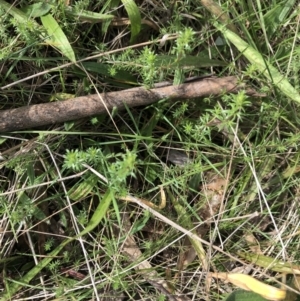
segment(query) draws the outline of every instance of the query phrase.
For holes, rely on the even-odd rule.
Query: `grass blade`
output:
[[[48,265],[52,260],[64,247],[66,245],[74,239],[72,238],[64,241],[45,258],[39,262],[36,266],[31,269],[27,274],[17,281],[12,282],[6,289],[2,295],[0,301],[5,301],[13,299],[13,297],[21,288],[26,287],[33,278],[40,273],[40,271]]]
[[[87,197],[87,195],[91,193],[95,186],[98,180],[98,178],[93,174],[87,177],[83,177],[83,181],[71,187],[68,193],[71,200],[76,201],[85,197]]]
[[[71,7],[67,7],[66,9],[66,13],[73,18],[77,19],[81,21],[84,21],[93,23],[97,23],[105,21],[112,20],[114,17],[114,15],[104,14],[94,12],[85,10],[82,10],[78,11]]]
[[[74,52],[67,38],[57,22],[56,21],[52,16],[52,15],[49,14],[45,16],[40,17],[43,25],[51,39],[47,39],[46,42],[50,45],[58,49],[62,54],[68,58],[73,62],[76,62],[76,60]]]
[[[45,29],[50,37],[50,39],[46,39],[46,42],[51,46],[60,50],[65,57],[69,58],[72,62],[76,62],[75,54],[67,38],[56,21],[52,16],[48,14],[49,15],[41,16],[41,20]],[[0,7],[4,9],[8,13],[15,19],[19,22],[24,23],[30,20],[32,21],[34,26],[39,27],[41,26],[31,18],[29,18],[30,12],[27,10],[23,11],[19,9],[14,7],[8,3],[2,0],[0,0]],[[43,11],[39,10],[34,13],[40,15],[42,14],[51,7],[45,5]],[[32,6],[32,13],[34,8],[36,10],[36,6]],[[43,34],[41,37],[44,40]]]
[[[16,8],[12,5],[6,2],[7,1],[0,0],[0,7],[3,9],[17,20],[17,21],[22,22],[26,22],[28,19],[27,15],[20,10]]]
[[[9,300],[22,288],[27,286],[32,279],[40,273],[42,269],[46,267],[59,252],[69,243],[78,238],[92,231],[100,222],[105,215],[114,196],[113,192],[109,188],[102,198],[98,206],[85,229],[80,232],[78,236],[67,239],[64,241],[45,258],[39,262],[39,263],[20,279],[14,282],[10,285],[6,289],[1,298],[0,301],[4,301]]]
[[[154,62],[155,66],[164,68],[168,69],[173,68],[175,68],[175,66],[179,66],[180,68],[189,67],[197,68],[202,67],[222,66],[226,65],[226,62],[220,60],[214,59],[210,59],[208,55],[199,56],[187,55],[183,57],[178,59],[178,57],[174,55],[157,55]]]
[[[122,2],[126,10],[130,20],[131,24],[131,37],[130,42],[132,43],[139,33],[141,29],[141,18],[139,10],[137,6],[133,0],[122,0]]]
[[[295,274],[299,275],[300,273],[300,266],[294,265],[290,263],[278,260],[271,257],[258,254],[241,252],[238,252],[238,255],[254,264],[264,268],[266,268],[270,270],[282,273],[291,274]]]
[[[27,16],[33,18],[40,17],[47,14],[53,7],[54,6],[45,2],[39,2],[31,5],[29,5],[21,9],[26,15]]]
[[[82,236],[92,231],[99,223],[105,215],[109,207],[111,202],[114,198],[114,194],[112,190],[108,189],[106,193],[101,198],[99,195],[100,202],[92,216],[88,224],[84,230],[80,232],[80,233],[77,238]]]
[[[274,67],[265,60],[260,53],[253,48],[233,32],[227,29],[220,25],[215,25],[233,45],[234,44],[239,51],[255,66],[257,70],[258,70],[267,78],[283,93],[290,98],[296,102],[300,104],[300,96],[296,89],[291,85],[284,75],[283,75]]]
[[[289,1],[284,1],[278,4],[274,7],[268,10],[264,17],[265,22],[268,36],[272,36],[286,20],[287,16],[294,6],[296,1],[294,0],[287,0]]]

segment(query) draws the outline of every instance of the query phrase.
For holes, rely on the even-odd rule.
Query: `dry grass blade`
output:
[[[149,201],[144,199],[140,199],[141,202],[153,209],[160,210],[165,208],[166,204],[166,197],[162,185],[160,188],[161,197],[161,201],[159,205],[157,205]],[[134,202],[134,201],[130,196],[126,196],[125,197],[121,197],[118,199],[128,202]]]

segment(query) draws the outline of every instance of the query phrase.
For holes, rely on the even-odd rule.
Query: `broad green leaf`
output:
[[[8,13],[14,17],[17,21],[22,22],[26,22],[28,19],[27,15],[19,9],[14,7],[13,4],[7,3],[6,1],[0,0],[0,4],[1,8],[5,10]]]
[[[135,77],[127,70],[115,70],[115,74],[111,74],[110,70],[111,68],[112,67],[107,64],[95,62],[82,62],[81,65],[88,71],[92,72],[116,79],[116,80],[132,84],[137,84],[137,81]]]
[[[136,4],[133,0],[122,0],[122,2],[126,10],[130,20],[131,26],[131,37],[130,42],[132,43],[135,39],[139,33],[141,29],[141,18],[139,10]]]
[[[286,22],[286,18],[289,13],[293,8],[295,4],[296,0],[289,0],[287,1],[282,1],[279,3],[274,7],[269,9],[265,15],[264,18],[267,30],[267,33],[269,37],[275,33],[279,28],[281,26]]]
[[[94,189],[96,184],[98,180],[98,177],[93,174],[92,174],[87,177],[84,177],[82,182],[78,184],[77,184],[70,189],[68,193],[71,200],[76,201],[85,197]]]
[[[179,67],[177,66],[184,67],[205,67],[220,66],[224,66],[228,64],[223,61],[211,59],[207,56],[198,56],[186,55],[186,56],[179,59],[174,55],[157,55],[155,58],[155,65],[158,67],[166,68]]]
[[[40,17],[47,14],[51,9],[54,6],[45,2],[38,2],[28,6],[21,8],[21,11],[28,17],[37,18],[35,17]]]
[[[100,195],[99,198],[100,201],[88,224],[84,230],[80,232],[80,233],[77,238],[82,236],[92,231],[99,223],[102,220],[106,213],[111,203],[111,202],[114,198],[114,194],[112,190],[108,189],[106,193],[101,197]]]
[[[75,123],[74,121],[67,121],[69,122],[65,122],[64,125],[65,131],[69,131],[74,127]]]
[[[295,274],[300,275],[300,266],[294,265],[278,260],[274,259],[274,258],[262,255],[251,253],[238,252],[238,255],[252,263],[261,267],[266,268],[273,271],[278,272],[290,274]]]
[[[296,102],[300,104],[300,96],[296,89],[292,86],[284,75],[283,75],[274,67],[265,60],[260,53],[253,48],[233,32],[229,30],[218,24],[215,25],[219,30],[223,32],[224,36],[250,61],[256,68],[258,70],[276,86],[283,93],[290,98]]]
[[[3,264],[7,264],[11,262],[18,261],[20,258],[22,261],[23,256],[18,256],[20,255],[14,256],[12,254],[12,257],[8,257],[2,258],[0,260],[0,265],[1,269],[2,269],[1,265]]]
[[[51,46],[58,49],[67,57],[73,62],[76,61],[74,53],[72,48],[66,37],[61,29],[58,24],[50,14],[45,16],[41,16],[41,20],[45,29],[50,37],[50,38],[45,41]],[[29,18],[28,15],[30,16],[30,12],[25,10],[25,12],[2,0],[0,0],[0,7],[10,14],[13,18],[19,22],[25,23],[26,22],[30,22],[31,27],[39,28],[41,27],[33,18]],[[40,37],[44,42],[45,39],[44,35],[41,34]],[[45,4],[45,12],[50,7]],[[38,14],[42,14],[42,7],[38,13]]]
[[[265,301],[268,300],[264,298],[258,294],[253,292],[242,290],[237,290],[229,294],[225,300],[226,301]]]
[[[47,266],[52,260],[64,247],[66,245],[73,240],[72,238],[67,240],[63,242],[54,250],[49,254],[47,255],[50,257],[47,257],[42,260],[24,276],[20,279],[18,281],[10,280],[12,282],[6,289],[2,294],[0,301],[2,301],[13,300],[13,296],[21,289],[27,286],[32,279],[39,274],[41,270]],[[9,281],[7,281],[8,285]]]
[[[12,283],[9,285],[3,293],[0,300],[1,301],[13,300],[13,296],[21,289],[29,285],[29,282],[40,273],[42,269],[49,265],[53,258],[58,255],[61,250],[68,244],[74,240],[92,231],[99,223],[105,215],[114,196],[113,192],[109,188],[104,196],[100,198],[100,202],[98,206],[85,229],[77,236],[64,240],[58,247],[48,254],[48,256],[40,261],[35,267],[30,270],[27,274],[17,281],[11,280]]]
[[[140,231],[145,227],[149,220],[151,216],[150,212],[145,210],[141,218],[137,220],[133,223],[132,228],[130,234],[134,234]]]
[[[74,18],[79,19],[77,20],[84,21],[94,23],[96,23],[105,21],[110,20],[114,18],[114,15],[104,14],[83,10],[78,11],[71,7],[67,7],[66,9],[66,13]]]
[[[120,2],[120,0],[110,0],[110,4],[109,2],[110,8],[118,7]]]
[[[0,136],[0,145],[4,143],[7,139],[8,138]]]
[[[56,21],[52,16],[53,15],[47,14],[49,15],[43,16],[41,17],[41,21],[49,36],[49,38],[45,40],[48,44],[58,49],[62,54],[68,58],[73,62],[76,62],[76,60],[74,52],[67,38],[57,22]]]

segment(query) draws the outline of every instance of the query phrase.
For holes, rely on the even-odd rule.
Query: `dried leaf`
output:
[[[245,290],[254,292],[262,296],[263,297],[268,300],[277,301],[284,300],[286,296],[286,290],[280,289],[266,284],[248,275],[242,274],[219,273],[212,273],[211,276],[220,279],[228,281],[240,288],[244,289]]]

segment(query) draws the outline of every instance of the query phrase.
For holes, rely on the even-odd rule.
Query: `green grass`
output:
[[[0,72],[1,76],[0,101],[2,110],[90,94],[117,91],[143,85],[149,87],[158,82],[169,80],[176,85],[188,77],[213,73],[219,77],[233,75],[260,93],[265,93],[266,97],[250,97],[243,92],[202,99],[170,103],[167,99],[145,107],[130,108],[68,123],[10,133],[0,133],[0,300],[24,300],[29,297],[44,300],[167,300],[166,285],[170,294],[184,294],[191,300],[221,300],[237,287],[214,279],[209,283],[208,272],[227,272],[247,266],[252,257],[242,256],[243,252],[269,256],[267,263],[257,262],[249,273],[267,284],[278,285],[279,276],[287,270],[270,269],[270,257],[285,263],[284,267],[299,264],[299,146],[299,9],[296,1],[222,1],[221,7],[202,1],[113,1],[46,2],[22,1],[12,5],[0,0]],[[186,258],[191,243],[197,249],[195,260]],[[164,198],[167,207],[156,209]],[[156,205],[149,208],[140,199]],[[197,238],[197,227],[203,236]]]

